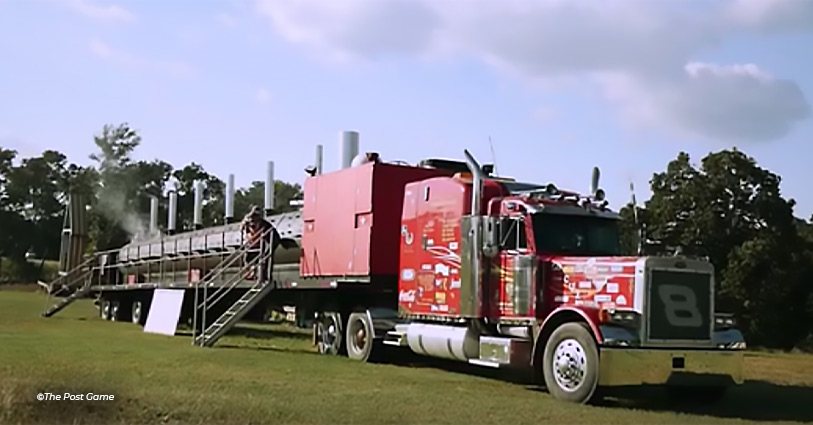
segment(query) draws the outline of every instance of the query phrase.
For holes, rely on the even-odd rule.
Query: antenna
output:
[[[638,234],[637,255],[641,256],[643,252],[643,242],[645,237],[642,224],[640,222],[637,209],[637,202],[634,188],[634,184],[631,178],[630,181],[631,202],[633,210],[633,216],[635,225],[638,230]]]
[[[499,175],[499,174],[497,170],[497,164],[495,152],[491,137],[489,134],[488,138],[492,157],[493,167],[494,167],[493,171],[495,175]]]

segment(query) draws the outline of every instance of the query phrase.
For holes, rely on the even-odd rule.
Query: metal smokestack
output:
[[[344,131],[342,134],[340,150],[341,155],[340,160],[340,168],[350,168],[352,161],[358,153],[359,149],[359,133],[355,131]]]
[[[173,190],[169,192],[168,218],[168,233],[171,235],[176,232],[177,208],[177,191]]]
[[[273,213],[274,205],[275,187],[274,170],[274,161],[269,161],[267,165],[267,172],[265,186],[265,203],[264,208],[266,216]]]
[[[225,197],[225,222],[229,224],[234,222],[234,207],[235,185],[235,178],[234,174],[229,174],[227,182],[227,187]]]
[[[323,171],[323,144],[322,146],[321,144],[316,146],[316,158],[314,166],[316,167],[315,175],[321,175]]]
[[[203,187],[203,181],[195,181],[194,186],[194,207],[193,222],[195,230],[203,228],[202,213]]]
[[[150,210],[149,233],[151,237],[158,229],[158,198],[154,196],[150,196]]]

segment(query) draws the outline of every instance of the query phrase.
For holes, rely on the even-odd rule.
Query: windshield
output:
[[[542,253],[572,255],[597,256],[620,255],[619,233],[616,220],[604,218],[558,214],[541,213],[532,215],[534,236],[537,252]]]

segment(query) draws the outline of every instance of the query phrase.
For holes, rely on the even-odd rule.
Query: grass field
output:
[[[42,294],[19,291],[0,291],[0,423],[349,423],[392,424],[635,423],[735,423],[779,421],[813,422],[813,355],[753,353],[746,358],[749,383],[733,391],[719,404],[708,408],[687,404],[675,405],[656,391],[642,391],[631,399],[610,400],[601,407],[564,404],[514,377],[504,377],[465,365],[405,358],[397,364],[361,364],[345,358],[325,357],[313,353],[307,334],[281,327],[250,326],[236,329],[212,350],[191,346],[189,337],[168,337],[146,334],[136,325],[100,321],[90,301],[74,304],[50,320],[39,317],[46,299]],[[113,394],[115,401],[37,401],[36,394],[44,392],[82,394]]]

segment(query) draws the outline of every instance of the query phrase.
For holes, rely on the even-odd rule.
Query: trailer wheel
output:
[[[317,337],[317,348],[320,354],[333,355],[340,355],[344,347],[344,336],[340,313],[324,313],[316,325]]]
[[[111,314],[111,304],[109,300],[102,300],[99,305],[99,309],[100,317],[103,320],[110,320]]]
[[[144,324],[142,320],[145,318],[143,306],[143,301],[134,301],[132,304],[131,315],[131,319],[132,323],[139,325],[143,325]]]
[[[120,302],[116,301],[110,303],[109,320],[114,321],[119,321],[120,319]]]
[[[348,357],[355,360],[366,362],[374,360],[374,349],[373,328],[371,323],[367,314],[358,312],[350,314],[347,325],[346,341]]]
[[[599,360],[598,349],[594,339],[587,327],[582,323],[571,322],[559,326],[552,334],[546,344],[544,354],[543,366],[545,382],[549,392],[554,398],[573,403],[586,403],[593,399],[597,389],[599,373]]]

